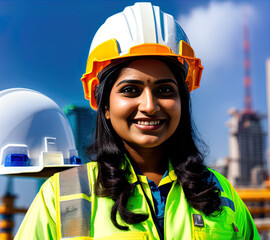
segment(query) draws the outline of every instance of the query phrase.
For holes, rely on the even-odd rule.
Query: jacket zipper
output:
[[[158,233],[160,240],[164,240],[164,232],[163,235],[159,226],[157,218],[155,212],[154,212],[152,204],[150,200],[146,194],[142,186],[140,181],[138,179],[138,181],[143,193],[146,200],[150,209],[152,218],[153,220]]]

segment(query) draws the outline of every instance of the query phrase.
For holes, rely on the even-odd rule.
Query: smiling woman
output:
[[[202,143],[197,137],[191,120],[190,105],[190,91],[199,87],[202,70],[199,59],[195,55],[184,32],[172,17],[149,3],[137,3],[133,6],[127,7],[123,12],[110,17],[97,32],[91,46],[86,71],[82,78],[86,98],[89,99],[91,107],[97,111],[95,142],[88,149],[88,156],[92,161],[86,165],[56,174],[45,183],[29,211],[17,235],[17,239],[139,239],[143,240],[176,239],[260,239],[249,212],[228,181],[218,173],[205,166],[203,153],[199,150]]]

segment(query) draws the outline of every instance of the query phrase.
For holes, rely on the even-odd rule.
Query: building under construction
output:
[[[244,29],[245,37],[244,46],[245,56],[244,64],[245,68],[244,86],[245,84],[245,96],[244,109],[240,111],[235,109],[230,109],[228,114],[232,116],[227,124],[229,128],[229,154],[227,160],[227,178],[234,186],[240,197],[246,204],[253,218],[262,239],[270,239],[270,188],[269,180],[270,172],[269,168],[270,158],[270,150],[268,157],[268,172],[267,169],[267,162],[265,157],[266,149],[266,133],[263,129],[262,124],[262,119],[266,116],[253,110],[250,91],[251,89],[250,66],[249,52],[248,29],[246,24]],[[267,64],[268,100],[268,117],[270,114],[270,63],[268,60]],[[268,122],[270,128],[270,120]]]
[[[254,111],[252,107],[251,94],[250,60],[249,55],[249,51],[248,28],[246,24],[244,27],[244,51],[245,55],[244,62],[245,74],[244,78],[245,92],[244,110],[240,111],[233,109],[229,110],[229,113],[232,117],[227,124],[230,130],[229,141],[228,171],[227,177],[235,187],[257,185],[261,185],[263,182],[266,174],[265,169],[265,140],[266,134],[263,129],[261,121],[264,116],[261,114]]]
[[[242,112],[233,109],[228,112],[232,117],[227,124],[230,129],[229,143],[228,172],[228,178],[235,187],[255,185],[260,185],[264,182],[265,168],[265,138],[266,134],[263,130],[261,122],[262,115],[255,112],[242,111]]]

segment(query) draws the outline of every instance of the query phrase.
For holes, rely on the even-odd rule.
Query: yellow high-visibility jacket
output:
[[[129,200],[127,207],[130,210],[137,213],[145,213],[149,214],[149,218],[145,221],[138,224],[130,225],[126,223],[118,216],[118,223],[129,227],[129,231],[119,230],[113,224],[110,218],[111,208],[114,203],[112,199],[105,197],[97,197],[94,191],[94,187],[98,172],[97,163],[91,162],[85,165],[56,174],[45,182],[32,204],[14,240],[28,240],[77,239],[92,240],[90,239],[109,240],[157,240],[162,239],[156,226],[155,221],[151,214],[150,205],[154,206],[150,187],[145,176],[136,175],[129,161],[127,161],[128,166],[132,174],[130,182],[136,185],[133,196]],[[176,182],[177,178],[170,163],[169,166],[169,174],[161,180],[160,185],[172,182],[172,186],[168,195],[166,202],[164,218],[164,239],[169,240],[178,240],[182,239],[186,240],[197,239],[195,240],[212,239],[224,240],[233,239],[260,239],[259,235],[251,216],[246,207],[235,191],[230,183],[220,174],[210,169],[212,180],[221,191],[221,199],[223,211],[221,215],[214,217],[212,216],[208,217],[190,206],[186,199],[181,185]]]

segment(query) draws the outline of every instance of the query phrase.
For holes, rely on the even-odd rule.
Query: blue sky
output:
[[[262,113],[267,113],[265,81],[265,61],[270,55],[270,1],[265,0],[247,1],[239,1],[161,0],[151,1],[155,5],[159,5],[163,11],[171,14],[176,18],[187,34],[194,49],[197,57],[201,58],[204,69],[200,88],[192,93],[194,119],[203,138],[210,147],[208,161],[212,162],[228,154],[228,130],[225,124],[229,117],[226,112],[232,107],[243,110],[244,100],[244,89],[243,84],[244,72],[243,61],[244,57],[243,46],[243,8],[247,11],[249,30],[251,65],[252,91],[253,108]],[[19,87],[30,88],[41,92],[53,99],[62,107],[69,103],[88,106],[88,102],[84,100],[82,87],[80,79],[84,72],[91,40],[100,25],[112,14],[122,11],[127,4],[132,5],[135,1],[105,0],[93,1],[73,0],[35,1],[25,0],[18,1],[12,0],[6,1],[0,0],[0,91],[8,88]],[[29,179],[15,179],[15,190],[19,195],[23,185],[32,185],[33,181]],[[19,203],[26,205],[31,201],[35,193],[34,186],[27,196],[21,194]],[[3,192],[6,179],[2,177],[0,181],[4,184],[0,187],[0,193]]]

